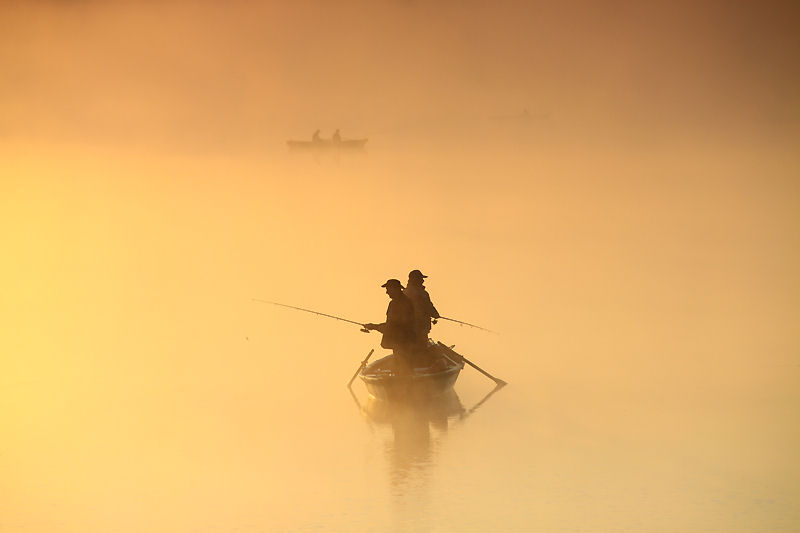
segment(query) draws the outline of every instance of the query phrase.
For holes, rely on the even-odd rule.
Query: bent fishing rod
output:
[[[355,321],[337,316],[324,313],[312,310],[276,302],[253,298],[252,301],[274,305],[289,308],[322,316],[361,326],[361,331],[364,332],[369,333],[369,329],[366,329],[365,323]]]
[[[437,319],[445,320],[457,323],[461,325],[465,325],[474,328],[488,332],[498,335],[500,334],[498,332],[469,323],[450,318],[441,316]]]

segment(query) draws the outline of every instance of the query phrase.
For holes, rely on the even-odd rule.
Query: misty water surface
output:
[[[3,528],[7,531],[118,531],[491,530],[526,531],[714,531],[792,530],[797,521],[797,423],[796,296],[793,204],[798,191],[780,160],[758,178],[746,159],[724,164],[714,153],[679,157],[654,154],[633,159],[583,151],[580,164],[569,155],[484,146],[470,155],[414,147],[405,153],[375,142],[367,153],[321,158],[274,149],[268,156],[143,158],[111,151],[89,157],[83,147],[52,147],[47,162],[26,149],[7,151],[6,208],[16,226],[5,234],[8,258],[3,381]],[[468,367],[456,386],[457,399],[434,414],[373,412],[360,382],[351,397],[344,385],[378,339],[345,323],[253,302],[250,298],[267,298],[363,321],[381,320],[387,301],[380,283],[417,267],[429,274],[428,287],[441,313],[501,331],[498,336],[440,321],[432,332],[511,384],[471,412],[494,384]]]

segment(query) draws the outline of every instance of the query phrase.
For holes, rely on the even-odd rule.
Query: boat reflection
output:
[[[400,490],[404,487],[425,478],[428,468],[435,463],[435,456],[443,439],[455,425],[463,422],[494,395],[503,385],[491,390],[470,408],[466,409],[457,393],[452,389],[434,398],[386,401],[376,399],[370,395],[363,405],[351,389],[351,394],[362,415],[373,430],[384,437],[384,447],[388,458],[391,483],[394,488]]]

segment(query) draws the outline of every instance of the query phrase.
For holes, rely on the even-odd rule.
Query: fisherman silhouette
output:
[[[333,144],[334,143],[339,143],[341,142],[341,138],[340,134],[339,129],[336,129],[332,137]]]
[[[386,321],[380,324],[370,323],[363,325],[368,330],[377,330],[383,334],[381,344],[383,348],[392,349],[398,364],[398,370],[402,372],[409,372],[411,367],[411,359],[415,336],[414,306],[410,299],[404,294],[401,282],[396,279],[390,279],[382,285],[391,300],[387,308]]]
[[[431,329],[432,319],[434,324],[440,316],[432,302],[430,297],[424,286],[424,280],[427,276],[423,275],[420,270],[414,270],[409,272],[407,285],[403,292],[411,301],[414,307],[415,319],[414,325],[415,335],[415,343],[419,346],[425,347],[428,343],[428,335]]]
[[[312,142],[318,143],[321,142],[320,134],[320,130],[319,129],[315,131],[312,136]]]

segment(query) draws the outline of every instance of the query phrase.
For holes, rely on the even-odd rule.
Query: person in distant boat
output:
[[[383,348],[392,349],[394,354],[399,357],[400,362],[405,371],[410,368],[410,359],[415,338],[415,329],[414,306],[410,299],[404,294],[401,282],[396,279],[390,279],[382,285],[390,299],[386,314],[386,322],[379,324],[369,323],[364,325],[367,330],[377,330],[383,334],[381,344]]]
[[[428,342],[428,335],[431,329],[431,323],[436,323],[436,319],[441,317],[432,302],[429,294],[424,286],[424,280],[427,276],[423,275],[420,270],[416,270],[409,272],[407,285],[403,292],[411,301],[414,307],[415,317],[415,322],[414,326],[415,334],[415,342],[419,345],[425,346]]]
[[[321,142],[320,134],[320,130],[319,129],[315,131],[312,136],[312,142],[318,143]]]
[[[333,143],[337,143],[337,144],[341,142],[341,136],[339,130],[340,129],[336,129],[332,137],[332,139]]]

